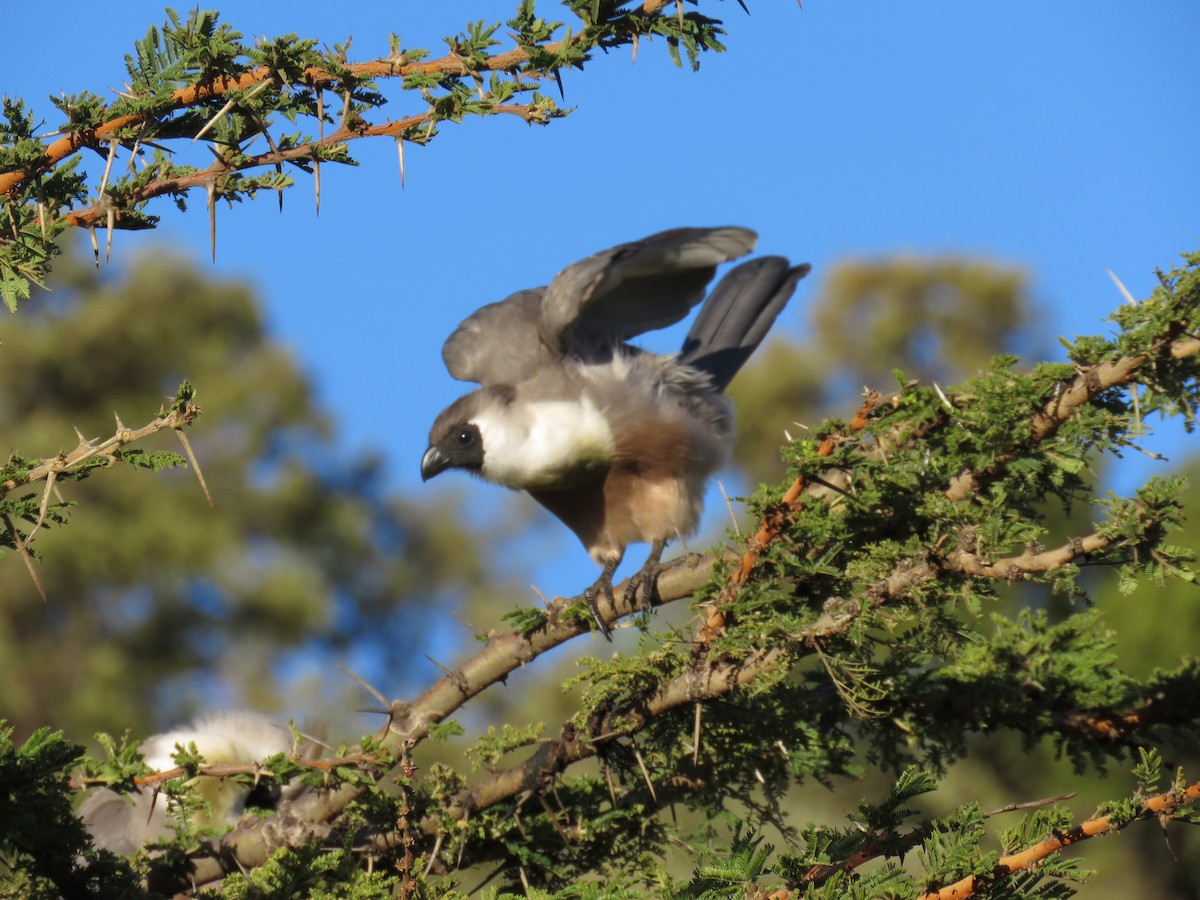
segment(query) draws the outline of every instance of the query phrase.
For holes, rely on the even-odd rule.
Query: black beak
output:
[[[421,472],[422,480],[426,481],[442,472],[452,464],[450,458],[439,449],[431,446],[426,451],[421,462]]]

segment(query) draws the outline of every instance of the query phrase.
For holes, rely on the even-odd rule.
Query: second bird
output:
[[[611,629],[598,604],[601,595],[613,602],[612,579],[629,543],[646,542],[653,548],[645,565],[630,581],[625,596],[631,605],[640,586],[642,607],[650,606],[665,542],[692,533],[698,525],[707,480],[726,462],[733,440],[732,409],[723,391],[763,338],[810,266],[791,266],[783,257],[763,257],[738,265],[719,282],[705,302],[678,355],[656,355],[626,343],[629,338],[679,322],[701,301],[718,265],[751,252],[757,235],[741,227],[674,229],[603,251],[566,267],[547,286],[526,290],[484,307],[463,321],[443,346],[443,358],[451,376],[482,385],[444,409],[434,422],[420,468],[425,481],[449,468],[462,468],[488,481],[528,493],[572,529],[603,572],[584,595],[600,629],[607,636]]]

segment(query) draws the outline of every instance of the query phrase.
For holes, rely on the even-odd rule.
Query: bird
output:
[[[598,605],[601,596],[615,607],[612,579],[629,543],[651,544],[646,564],[630,579],[624,596],[631,606],[642,587],[639,609],[650,609],[667,540],[692,534],[699,523],[707,481],[727,460],[734,438],[732,403],[723,392],[766,334],[810,267],[775,255],[752,259],[734,268],[704,297],[718,266],[752,252],[757,233],[740,227],[670,229],[598,252],[564,268],[546,286],[524,290],[482,307],[461,322],[442,347],[442,358],[451,377],[480,385],[453,402],[435,418],[420,465],[424,482],[449,469],[459,469],[509,489],[526,492],[574,532],[602,573],[583,595],[600,632],[611,641],[611,630]],[[659,356],[627,342],[633,337],[680,322],[704,302],[678,353]]]
[[[246,710],[224,710],[204,715],[187,725],[148,737],[138,748],[147,766],[157,771],[171,770],[176,765],[172,757],[178,746],[194,745],[207,764],[251,764],[295,749],[291,730],[258,712]],[[128,796],[107,788],[95,789],[84,798],[77,812],[98,848],[128,856],[153,841],[171,837],[174,832],[167,810],[167,799],[153,787],[144,787]],[[232,779],[201,775],[196,778],[198,793],[208,806],[194,816],[194,824],[204,827],[226,829],[236,824],[252,798],[252,787]],[[284,786],[254,805],[273,806],[283,799],[294,799],[305,787],[298,782]]]

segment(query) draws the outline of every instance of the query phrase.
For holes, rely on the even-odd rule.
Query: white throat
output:
[[[533,490],[564,486],[579,481],[611,462],[615,451],[614,436],[604,416],[587,395],[583,394],[577,399],[512,404],[482,411],[473,420],[480,432],[484,453],[481,475],[487,480],[517,490]]]

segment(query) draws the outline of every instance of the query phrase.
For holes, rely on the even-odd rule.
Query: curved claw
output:
[[[598,601],[599,597],[602,593],[607,599],[614,614],[616,610],[616,602],[613,591],[612,578],[619,563],[619,559],[607,562],[598,580],[583,592],[583,596],[592,615],[593,619],[602,635],[611,642],[611,627],[600,612]]]
[[[630,578],[624,594],[626,602],[633,608],[641,612],[649,612],[658,596],[657,587],[657,579],[661,569],[660,560],[665,548],[666,540],[655,540],[652,544],[651,552],[642,568]],[[638,587],[642,588],[640,599],[638,595]]]

